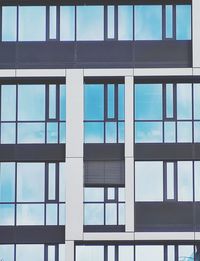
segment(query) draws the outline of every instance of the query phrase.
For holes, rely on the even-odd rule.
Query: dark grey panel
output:
[[[124,144],[84,144],[84,160],[123,160],[124,158]]]
[[[200,145],[199,143],[191,144],[193,143],[189,143],[163,144],[165,143],[160,144],[158,143],[152,144],[148,143],[150,144],[135,144],[134,153],[135,151],[135,160],[199,160],[200,158]]]
[[[85,161],[84,164],[84,184],[85,186],[90,185],[117,185],[124,186],[125,184],[125,166],[124,161]]]
[[[84,225],[84,232],[125,232],[125,225],[118,225],[120,226],[114,225]]]
[[[200,202],[196,202],[195,205],[195,229],[196,231],[200,231]]]
[[[8,144],[2,145],[1,143],[0,148],[0,161],[64,161],[65,159],[65,145],[63,144],[17,144],[11,145],[13,144]]]
[[[174,231],[194,231],[194,206],[193,202],[136,202],[135,205],[135,231]]]
[[[65,243],[65,226],[15,226],[17,227],[9,226],[0,226],[0,243],[9,244],[19,243],[20,244],[27,243],[32,244],[36,243],[47,244],[61,243]]]

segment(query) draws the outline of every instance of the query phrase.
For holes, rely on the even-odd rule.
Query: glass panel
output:
[[[114,6],[107,6],[107,33],[108,31],[107,36],[109,38],[114,38],[115,34],[115,13]]]
[[[174,163],[171,162],[170,164],[169,161],[166,165],[167,169],[167,199],[175,199],[174,188],[175,190],[174,183]]]
[[[162,40],[162,6],[160,5],[136,5],[135,8],[135,40]]]
[[[47,124],[47,143],[58,143],[58,123],[52,122],[48,123]]]
[[[164,142],[168,143],[172,143],[176,141],[175,132],[175,122],[164,122]]]
[[[75,39],[75,6],[60,6],[60,40],[63,41],[74,41]]]
[[[65,252],[66,251],[65,247],[66,249],[65,244],[59,244],[59,261],[65,261],[66,260],[65,256]]]
[[[65,188],[66,178],[65,180],[66,174],[66,164],[64,163],[59,163],[59,201],[62,202],[62,201],[65,202]]]
[[[115,188],[107,188],[107,199],[110,200],[115,200]]]
[[[104,123],[102,122],[97,122],[93,123],[89,122],[86,122],[84,125],[84,132],[85,136],[84,141],[86,143],[103,143],[104,141]]]
[[[180,142],[192,142],[192,123],[190,122],[177,122],[177,141]]]
[[[104,202],[104,188],[84,188],[84,202]]]
[[[45,167],[44,163],[17,163],[17,201],[22,202],[40,202],[44,201],[44,191],[45,185],[44,187],[45,181]]]
[[[54,163],[49,163],[48,166],[48,199],[51,200],[55,200],[56,196],[56,164]]]
[[[77,40],[103,40],[104,38],[104,7],[102,6],[77,6],[77,33]]]
[[[14,245],[0,245],[0,260],[3,261],[14,261]]]
[[[130,6],[118,6],[118,40],[133,40],[133,6],[129,5]]]
[[[44,205],[42,204],[17,204],[17,225],[44,225]]]
[[[124,143],[124,138],[125,134],[124,131],[125,133],[124,126],[124,122],[118,122],[118,143]]]
[[[158,143],[162,142],[163,137],[162,128],[162,123],[160,122],[136,122],[135,125],[135,141],[138,143]]]
[[[19,41],[45,41],[46,39],[46,6],[19,6]]]
[[[170,261],[175,261],[175,246],[169,245],[167,247],[167,260]]]
[[[76,246],[76,261],[95,261],[104,261],[104,246]]]
[[[177,119],[192,119],[192,85],[190,84],[177,84]]]
[[[59,142],[62,143],[66,143],[66,123],[62,122],[60,123],[59,124],[60,128],[59,133],[60,137],[59,138]]]
[[[66,121],[66,85],[60,85],[60,120],[62,120]]]
[[[46,204],[46,225],[57,225],[57,204]]]
[[[117,123],[115,122],[106,122],[106,143],[116,143],[117,141]]]
[[[163,246],[156,246],[150,245],[152,246],[136,246],[135,249],[136,254],[135,257],[137,261],[152,260],[160,261],[164,261],[164,251]]]
[[[119,205],[118,203],[118,225],[125,225],[125,204],[124,203],[120,203]]]
[[[59,225],[66,225],[66,211],[65,204],[59,204]]]
[[[108,84],[107,87],[107,97],[108,95],[107,100],[107,118],[114,118],[115,116],[115,85],[113,84]]]
[[[48,248],[48,261],[55,261],[55,246],[51,245],[53,246],[49,245]]]
[[[15,200],[15,163],[1,163],[0,166],[0,202],[14,202]]]
[[[56,86],[55,84],[51,84],[50,86],[49,84],[49,118],[51,119],[55,119],[56,117]]]
[[[125,88],[124,84],[118,84],[118,120],[124,120],[125,116],[125,95],[124,88]]]
[[[108,246],[108,261],[115,261],[115,246]]]
[[[136,120],[161,120],[162,118],[162,84],[136,84],[135,87],[135,116]]]
[[[181,260],[189,261],[190,260],[194,260],[194,246],[190,245],[179,245],[178,248],[178,259]]]
[[[118,201],[122,202],[125,201],[125,189],[123,188],[119,188],[118,191]]]
[[[2,6],[2,41],[16,41],[17,39],[17,7],[15,6]]]
[[[195,201],[200,201],[200,188],[199,190],[200,186],[200,161],[194,161],[194,179],[195,183],[194,181],[195,189]]]
[[[86,84],[84,90],[84,116],[85,120],[103,120],[104,118],[104,85],[102,84]]]
[[[172,38],[173,36],[173,9],[172,5],[166,5],[166,38]]]
[[[15,144],[16,142],[16,124],[14,123],[2,123],[1,126],[1,143],[4,144]]]
[[[85,202],[84,207],[84,225],[104,225],[104,205],[99,203],[97,204],[86,204]]]
[[[108,203],[110,204],[106,204],[106,225],[117,225],[117,204],[111,203],[112,204]]]
[[[138,201],[163,201],[163,162],[153,161],[155,162],[147,162],[143,161],[145,162],[135,162],[135,196],[136,196],[135,200]]]
[[[176,39],[179,40],[191,40],[191,5],[176,5]]]
[[[18,120],[23,121],[27,121],[25,120],[32,121],[41,120],[45,120],[45,85],[41,85],[37,84],[32,85],[28,84],[30,85],[18,85]]]
[[[132,246],[119,246],[119,259],[117,260],[122,261],[133,261],[134,259],[134,247]]]
[[[44,245],[34,244],[26,244],[24,245],[16,245],[16,261],[28,261],[26,260],[33,261],[44,261]]]
[[[15,208],[14,204],[0,204],[0,223],[1,227],[3,225],[9,226],[14,225]]]
[[[166,84],[166,117],[168,118],[172,118],[174,117],[174,113],[173,98],[173,84]]]
[[[192,162],[190,161],[179,161],[177,165],[178,165],[178,200],[181,201],[192,201],[193,199],[193,177]]]
[[[18,143],[44,143],[45,141],[45,124],[43,123],[19,123],[18,126]]]
[[[56,31],[57,25],[57,19],[56,6],[50,6],[49,9],[49,38],[52,39],[56,39],[56,33],[57,29]]]
[[[193,92],[194,106],[194,119],[200,119],[200,108],[199,104],[200,98],[200,84],[193,84],[193,90],[194,94]]]
[[[1,121],[15,121],[16,119],[16,85],[1,85]]]
[[[194,142],[200,142],[200,122],[198,121],[199,122],[194,122]]]

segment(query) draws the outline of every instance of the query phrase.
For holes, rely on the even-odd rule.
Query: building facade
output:
[[[66,1],[9,0],[0,2],[0,261],[125,261],[142,261],[146,260],[167,261],[183,261],[200,260],[200,53],[200,0],[120,0],[116,1],[82,0]]]

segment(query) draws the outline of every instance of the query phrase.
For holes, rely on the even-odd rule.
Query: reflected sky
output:
[[[193,199],[193,175],[192,162],[183,161],[179,161],[178,164],[178,200],[181,201],[192,201]]]
[[[104,261],[104,247],[102,246],[77,246],[76,249],[76,261]]]
[[[190,40],[191,38],[191,5],[177,5],[176,8],[176,36],[177,34],[176,39],[179,40]]]
[[[151,260],[160,261],[164,261],[164,247],[162,246],[136,246],[135,251],[136,260],[138,261]]]
[[[135,142],[138,143],[154,143],[152,142],[158,143],[162,142],[162,135],[163,137],[162,130],[162,122],[136,122],[135,125]]]
[[[17,225],[44,225],[44,204],[17,204]]]
[[[5,261],[13,261],[14,259],[14,245],[0,245],[0,260]]]
[[[44,245],[38,245],[40,244],[35,245],[27,244],[29,245],[25,244],[27,245],[17,245],[16,248],[16,261],[28,261],[26,260],[33,261],[44,261]]]

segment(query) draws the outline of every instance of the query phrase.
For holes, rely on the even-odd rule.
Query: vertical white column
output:
[[[66,84],[67,88],[66,103],[67,104],[66,108],[67,112],[66,121],[67,125],[66,136],[66,237],[66,245],[71,246],[70,241],[79,240],[83,240],[83,70],[79,69],[71,69],[67,71]],[[66,250],[67,256],[66,260],[71,261],[75,261],[71,257],[72,255],[70,250],[69,252],[69,257]]]
[[[65,253],[66,257],[65,260],[68,261],[74,261],[74,241],[66,241],[66,242],[65,246],[66,244],[66,249]]]
[[[199,50],[200,44],[200,17],[199,13],[200,7],[200,1],[198,0],[192,0],[192,41],[193,47],[192,45],[193,53],[193,67],[200,67],[200,54]]]
[[[134,87],[134,82],[133,78],[134,77],[128,76],[126,77],[125,78],[125,198],[126,204],[125,204],[126,226],[126,232],[134,232],[134,124],[134,91],[133,93]]]

